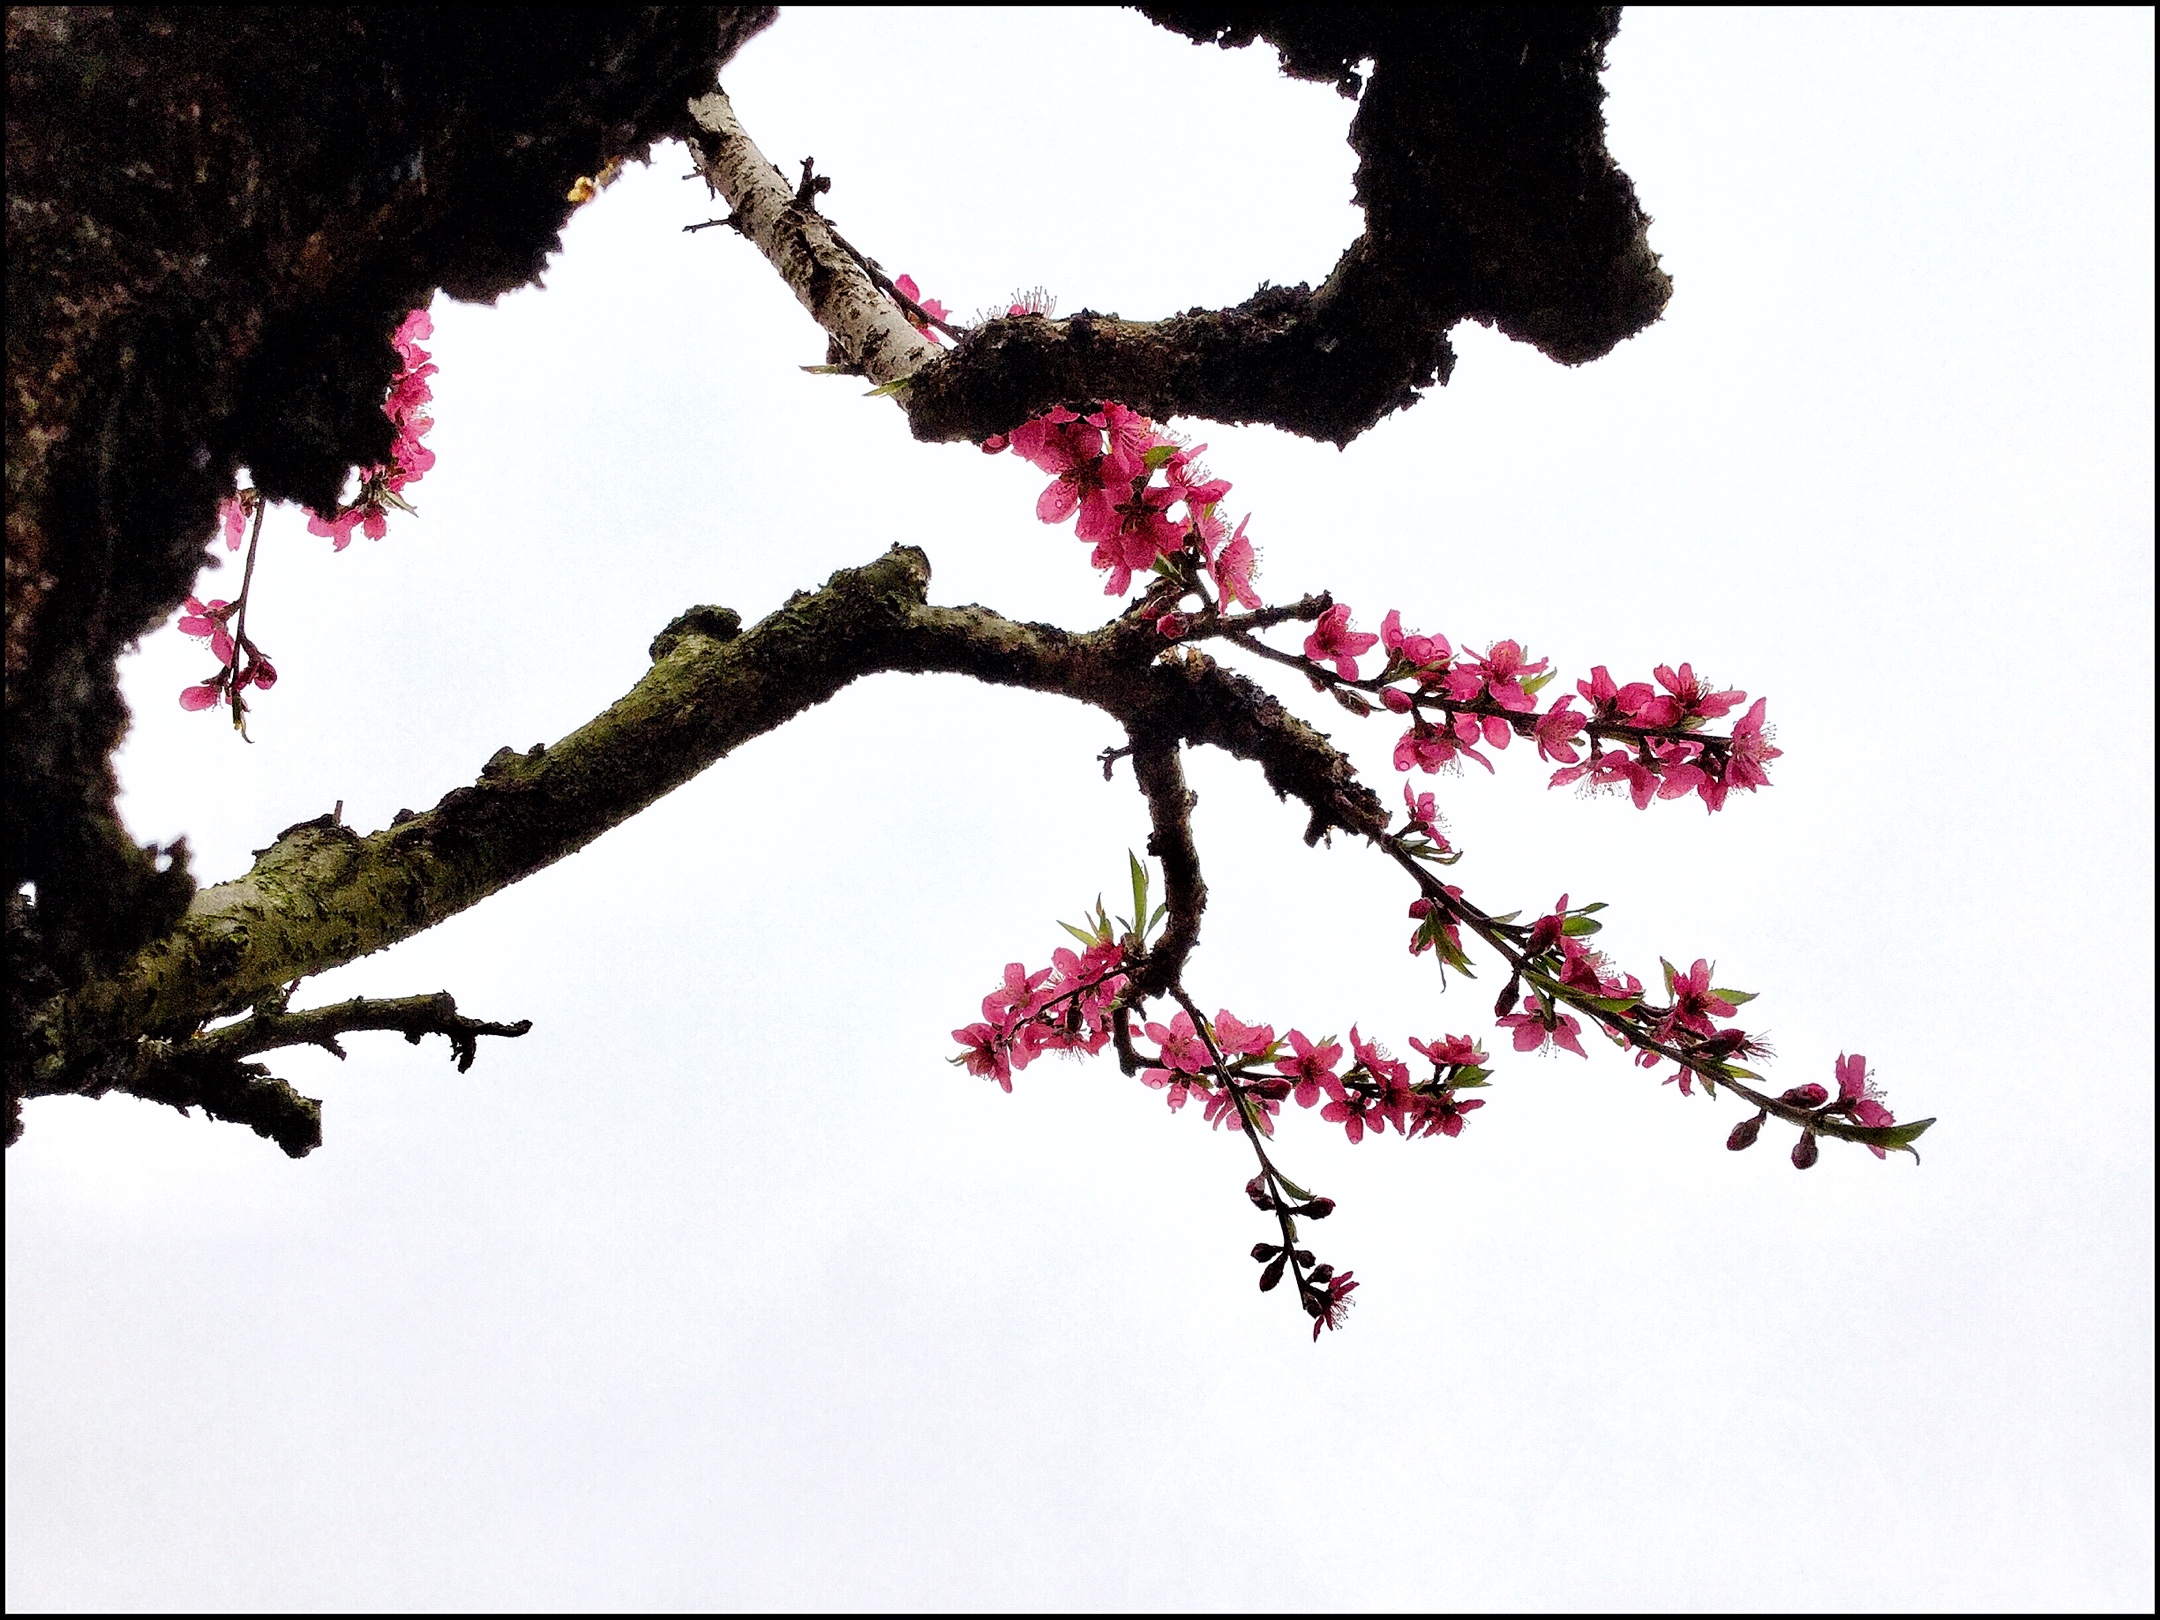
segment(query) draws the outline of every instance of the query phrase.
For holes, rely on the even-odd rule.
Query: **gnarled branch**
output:
[[[1307,805],[1313,839],[1331,827],[1376,837],[1390,818],[1341,752],[1253,682],[1189,648],[1167,646],[1151,623],[1126,614],[1087,634],[1010,620],[985,608],[928,605],[929,562],[919,550],[898,547],[867,567],[840,571],[817,594],[801,593],[746,633],[729,610],[704,606],[680,616],[654,641],[655,667],[622,699],[554,745],[497,752],[472,785],[452,790],[433,809],[364,836],[326,816],[286,829],[242,878],[200,891],[183,922],[118,973],[53,1000],[38,1017],[32,1096],[82,1092],[127,1072],[142,1037],[184,1042],[207,1020],[274,1002],[285,985],[409,938],[586,844],[741,746],[873,672],[947,672],[1069,697],[1100,708],[1127,727],[1157,815],[1185,790],[1170,752],[1179,744],[1208,744],[1259,764],[1270,787]],[[267,1037],[312,1027],[273,1005],[214,1050],[222,1062],[287,1041]],[[1173,898],[1196,929],[1200,894],[1196,856],[1173,876]]]

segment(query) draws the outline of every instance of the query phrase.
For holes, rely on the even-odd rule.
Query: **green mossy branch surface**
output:
[[[558,742],[520,754],[506,747],[432,809],[365,836],[324,817],[286,829],[241,878],[199,891],[182,922],[117,973],[55,998],[36,1020],[40,1046],[30,1096],[125,1088],[146,1042],[215,1043],[224,1033],[196,1036],[203,1023],[270,1001],[282,1013],[284,987],[407,939],[582,847],[734,751],[868,674],[948,672],[1070,697],[1104,710],[1149,744],[1152,785],[1174,798],[1184,787],[1161,757],[1180,743],[1213,745],[1258,764],[1276,792],[1299,799],[1312,814],[1311,832],[1384,833],[1388,815],[1340,752],[1258,686],[1189,648],[1167,647],[1152,624],[1127,615],[1085,635],[1010,619],[985,608],[928,605],[929,561],[919,549],[897,548],[869,565],[836,573],[818,593],[801,593],[746,633],[729,610],[702,606],[678,617],[654,642],[654,668],[614,705]]]

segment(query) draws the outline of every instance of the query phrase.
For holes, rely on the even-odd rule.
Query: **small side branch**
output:
[[[1147,801],[1152,827],[1147,849],[1161,862],[1166,882],[1168,910],[1165,929],[1148,954],[1127,995],[1131,1004],[1171,990],[1180,983],[1183,968],[1196,942],[1207,897],[1189,815],[1196,800],[1185,781],[1175,739],[1135,732],[1131,753],[1136,776]],[[1143,930],[1147,919],[1134,919]]]
[[[770,162],[742,128],[725,93],[717,89],[689,105],[694,135],[689,143],[701,176],[730,205],[729,223],[758,248],[847,358],[879,385],[905,380],[938,356],[939,351],[913,328],[903,310],[879,286],[814,206],[820,187],[806,159],[802,181],[794,185]]]
[[[449,991],[389,999],[357,998],[327,1007],[291,1013],[269,1001],[259,1005],[252,1017],[193,1038],[188,1044],[195,1050],[237,1059],[278,1048],[305,1045],[318,1045],[342,1060],[346,1055],[338,1036],[361,1031],[396,1031],[404,1034],[408,1042],[417,1045],[424,1035],[439,1034],[448,1038],[460,1072],[470,1071],[481,1035],[514,1039],[529,1032],[533,1022],[527,1018],[508,1025],[461,1016]]]

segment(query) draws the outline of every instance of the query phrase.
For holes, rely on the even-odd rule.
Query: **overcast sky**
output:
[[[296,1163],[245,1131],[126,1100],[37,1102],[7,1163],[7,1603],[11,1607],[972,1606],[2149,1608],[2152,1603],[2152,14],[1630,13],[1612,51],[1610,131],[1677,288],[1664,322],[1580,371],[1467,327],[1454,383],[1339,453],[1274,432],[1189,423],[1264,550],[1263,591],[1332,589],[1358,613],[1633,675],[1683,657],[1771,703],[1775,787],[1720,814],[1551,793],[1525,748],[1441,789],[1469,895],[1497,911],[1600,899],[1623,967],[1711,956],[1777,1045],[1776,1083],[1828,1082],[1839,1051],[1865,1052],[1901,1118],[1938,1115],[1920,1167],[1834,1144],[1801,1176],[1785,1130],[1729,1155],[1734,1104],[1682,1099],[1617,1056],[1516,1058],[1490,1027],[1491,983],[1449,990],[1405,953],[1404,883],[1363,846],[1310,850],[1251,767],[1191,757],[1212,907],[1187,979],[1201,1002],[1287,1029],[1480,1034],[1504,1061],[1461,1139],[1350,1145],[1309,1115],[1281,1131],[1284,1167],[1341,1203],[1314,1246],[1364,1282],[1346,1329],[1314,1346],[1292,1300],[1255,1292],[1246,1149],[1099,1062],[1036,1064],[1007,1096],[945,1062],[1005,961],[1041,961],[1146,836],[1138,796],[1094,766],[1113,724],[1079,705],[940,678],[880,677],[759,741],[582,854],[398,949],[315,980],[300,1001],[450,988],[468,1013],[536,1023],[458,1076],[440,1040],[275,1055],[278,1072],[324,1101],[325,1146]],[[578,214],[544,289],[436,313],[436,465],[387,539],[334,556],[289,510],[270,518],[250,624],[281,670],[247,745],[174,699],[206,659],[169,628],[127,665],[126,813],[141,837],[190,836],[206,881],[336,800],[364,831],[469,779],[493,750],[562,736],[638,679],[652,633],[691,602],[763,612],[899,541],[929,550],[935,598],[1088,627],[1110,607],[1071,532],[1037,525],[1031,468],[908,440],[900,415],[849,379],[805,376],[824,340],[745,242],[680,226],[718,213],[666,148]],[[1203,51],[1124,12],[803,13],[749,44],[726,79],[747,128],[782,163],[814,153],[849,238],[964,314],[1043,282],[1062,304],[1150,317],[1323,275],[1354,233],[1345,100],[1276,76],[1272,51]],[[1282,687],[1393,799],[1392,734]]]

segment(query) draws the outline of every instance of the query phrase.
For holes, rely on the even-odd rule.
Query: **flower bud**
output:
[[[1511,1014],[1518,1003],[1521,987],[1520,974],[1512,976],[1496,1001],[1494,1011],[1496,1018],[1504,1018]]]
[[[1259,1287],[1262,1292],[1270,1291],[1280,1283],[1288,1256],[1280,1253],[1264,1270],[1259,1279]]]
[[[1334,1200],[1324,1197],[1317,1197],[1306,1203],[1296,1206],[1290,1211],[1293,1215],[1307,1217],[1314,1219],[1323,1219],[1332,1214],[1336,1206]]]
[[[1779,1102],[1807,1108],[1816,1107],[1827,1101],[1828,1094],[1825,1088],[1818,1084],[1810,1083],[1789,1090],[1780,1095]]]
[[[1396,687],[1387,687],[1380,694],[1383,705],[1392,712],[1399,714],[1409,712],[1413,706],[1411,698]]]
[[[1266,1191],[1264,1173],[1255,1175],[1245,1186],[1246,1194],[1256,1208],[1265,1211],[1275,1209],[1276,1203],[1272,1196]]]
[[[1251,1252],[1252,1259],[1257,1262],[1264,1262],[1280,1253],[1282,1246],[1263,1243],[1256,1243]]]
[[[1007,449],[1010,443],[1009,435],[997,434],[981,442],[979,448],[986,454],[998,454]]]
[[[1728,1136],[1727,1148],[1732,1151],[1740,1151],[1752,1146],[1756,1142],[1767,1113],[1760,1112],[1755,1116],[1736,1125]]]
[[[1177,612],[1166,612],[1157,619],[1157,628],[1166,639],[1176,640],[1182,637],[1190,627],[1190,621],[1187,615]]]
[[[1811,1131],[1804,1131],[1793,1149],[1791,1157],[1795,1167],[1802,1170],[1810,1168],[1816,1163],[1819,1156],[1819,1147],[1816,1135]]]

